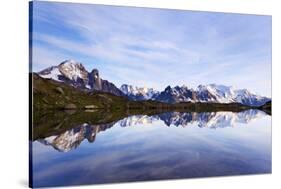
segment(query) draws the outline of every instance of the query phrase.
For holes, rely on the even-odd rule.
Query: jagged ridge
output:
[[[124,83],[119,89],[112,83],[106,80],[100,78],[98,69],[94,69],[89,73],[82,64],[73,60],[66,60],[57,66],[53,66],[38,72],[41,77],[54,80],[65,83],[80,89],[85,90],[107,92],[119,96],[127,96],[131,100],[137,101],[152,100],[167,103],[192,102],[203,102],[226,103],[240,103],[249,106],[261,106],[272,99],[251,93],[246,89],[235,89],[232,87],[221,85],[212,84],[208,85],[200,85],[195,89],[189,88],[186,86],[176,86],[174,87],[168,86],[161,92],[152,88],[142,87],[135,87]]]
[[[118,96],[122,96],[124,95],[122,91],[117,88],[114,84],[106,80],[101,79],[99,75],[98,69],[94,69],[90,72],[88,72],[82,64],[73,60],[66,60],[61,63],[57,66],[53,66],[38,72],[39,75],[44,78],[51,79],[61,82],[63,82],[77,88],[84,90],[107,92],[111,93]]]

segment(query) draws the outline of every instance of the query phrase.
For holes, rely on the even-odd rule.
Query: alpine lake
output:
[[[107,111],[94,110],[80,111],[73,110],[63,111],[37,111],[33,118],[33,136],[30,142],[32,156],[31,161],[33,176],[33,187],[43,187],[109,183],[156,180],[222,176],[271,173],[271,116],[263,111],[255,109],[249,109],[238,112],[225,111],[211,112],[150,112],[138,114],[115,115]]]

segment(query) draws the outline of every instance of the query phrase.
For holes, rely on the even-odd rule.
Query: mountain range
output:
[[[261,106],[272,99],[257,95],[245,89],[235,89],[231,86],[227,86],[214,84],[204,85],[199,85],[195,90],[184,85],[172,87],[168,86],[162,91],[158,91],[152,88],[142,87],[138,87],[126,84],[122,84],[120,88],[116,87],[113,83],[101,78],[97,69],[94,69],[89,73],[82,64],[73,60],[65,60],[57,66],[50,67],[38,72],[39,76],[46,79],[50,79],[67,84],[76,88],[86,91],[99,91],[113,94],[117,96],[124,96],[134,101],[154,100],[155,101],[167,103],[194,102],[198,102],[205,103],[203,102],[226,103],[240,103],[249,106]]]
[[[189,101],[192,102],[205,102],[228,103],[239,103],[250,106],[260,106],[271,100],[270,98],[264,97],[254,94],[250,92],[246,89],[235,89],[232,87],[221,85],[211,84],[209,85],[199,85],[195,90],[191,88],[184,86],[166,87],[164,91],[160,92],[160,93],[155,99],[155,100],[168,103],[176,103]]]

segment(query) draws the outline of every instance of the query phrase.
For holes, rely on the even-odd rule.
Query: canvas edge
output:
[[[28,5],[29,13],[28,18],[29,22],[28,33],[29,37],[28,41],[29,57],[29,70],[28,74],[29,82],[28,81],[29,89],[29,100],[28,98],[29,104],[29,110],[28,108],[29,120],[28,137],[29,139],[28,143],[29,149],[29,171],[28,186],[31,188],[33,188],[33,159],[32,140],[32,135],[33,131],[32,128],[33,124],[32,105],[32,92],[33,94],[32,85],[32,48],[33,24],[33,2],[29,0]]]

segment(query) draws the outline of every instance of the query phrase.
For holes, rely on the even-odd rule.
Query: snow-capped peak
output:
[[[44,78],[52,79],[58,81],[62,81],[63,76],[64,77],[74,81],[77,81],[78,79],[79,78],[83,80],[87,80],[88,78],[88,73],[87,71],[82,64],[73,60],[67,60],[65,61],[64,61],[57,66],[52,66],[39,72],[39,75]]]
[[[214,84],[211,84],[207,85],[200,85],[197,87],[197,91],[200,92],[208,91],[209,93],[215,97],[216,97],[216,101],[220,102],[221,103],[229,103],[234,102],[234,101],[233,97],[235,93],[233,89],[233,87],[229,86],[220,85]]]
[[[270,100],[270,98],[263,97],[250,92],[246,89],[235,89],[231,86],[220,85],[214,84],[210,84],[206,85],[199,85],[194,91],[192,88],[188,88],[184,85],[181,87],[178,86],[172,87],[169,86],[165,88],[165,90],[158,95],[155,99],[162,102],[172,103],[181,102],[206,102],[229,103],[239,103],[252,106],[261,106],[266,102]]]
[[[186,85],[184,84],[180,87],[184,89],[188,89],[190,88]]]
[[[227,86],[214,84],[211,84],[207,85],[199,85],[197,88],[198,92],[208,91],[211,94],[216,97],[216,101],[222,103],[230,103],[234,102],[241,103],[246,105],[257,106],[263,105],[263,104],[271,99],[264,97],[263,97],[250,92],[249,90],[245,89],[235,89],[231,86]]]
[[[43,70],[40,72],[39,73],[40,76],[44,78],[51,79],[58,81],[60,81],[59,78],[60,75],[62,75],[58,67],[59,66],[53,66],[48,68],[44,70]]]
[[[131,85],[123,84],[120,88],[121,91],[126,95],[130,97],[134,100],[144,100],[151,99],[155,94],[160,93],[152,88],[142,87],[136,87]]]
[[[37,73],[42,77],[66,83],[72,86],[86,90],[88,89],[93,90],[97,90],[106,92],[110,92],[118,96],[126,96],[133,100],[154,100],[167,103],[188,102],[206,102],[229,103],[239,103],[252,106],[260,106],[271,100],[270,98],[260,96],[250,92],[246,89],[234,89],[233,87],[229,86],[213,84],[203,85],[199,85],[195,90],[186,86],[186,85],[172,87],[168,85],[162,92],[146,87],[140,87],[124,84],[119,89],[113,84],[100,78],[97,69],[93,69],[90,73],[86,70],[82,64],[74,60],[65,60],[57,66],[52,66]]]
[[[72,65],[78,64],[82,64],[72,59],[69,59],[64,61],[60,64],[74,64]]]
[[[61,73],[63,73],[67,78],[72,80],[77,81],[78,78],[83,79],[87,79],[88,75],[88,73],[82,64],[73,60],[67,60],[63,62],[58,66]]]

